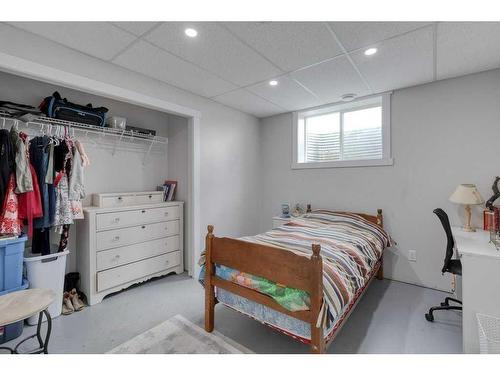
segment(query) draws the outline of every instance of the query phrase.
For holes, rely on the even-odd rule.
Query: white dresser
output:
[[[151,278],[174,272],[178,274],[184,272],[183,255],[183,202],[162,202],[162,192],[140,192],[136,193],[99,194],[93,196],[93,206],[84,208],[84,220],[77,221],[77,266],[81,279],[81,289],[86,295],[90,305],[100,303],[105,296]]]

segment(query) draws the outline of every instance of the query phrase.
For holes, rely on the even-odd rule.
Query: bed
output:
[[[383,251],[392,242],[383,228],[382,209],[375,215],[319,210],[315,210],[282,226],[258,235],[239,239],[215,237],[213,225],[208,226],[201,278],[205,287],[205,331],[212,332],[214,328],[214,306],[218,302],[259,321],[310,346],[313,353],[323,353],[339,331],[374,277],[382,279],[383,275],[382,263]]]

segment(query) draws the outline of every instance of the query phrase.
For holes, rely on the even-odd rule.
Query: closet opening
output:
[[[23,76],[0,71],[0,100],[29,105],[37,107],[44,98],[58,92],[70,102],[82,104],[92,103],[93,107],[107,107],[109,117],[125,118],[128,125],[151,131],[156,137],[144,136],[138,133],[131,135],[119,129],[115,132],[103,126],[102,131],[88,130],[68,126],[63,122],[47,122],[47,126],[42,126],[43,121],[12,122],[0,120],[0,126],[9,129],[14,126],[31,138],[45,136],[55,138],[66,135],[82,144],[91,164],[85,168],[85,196],[82,200],[83,209],[95,206],[101,195],[112,194],[134,194],[138,196],[157,191],[168,181],[170,186],[175,182],[175,195],[170,194],[170,200],[183,203],[177,207],[182,211],[179,215],[179,234],[182,270],[194,277],[196,255],[199,251],[200,235],[196,213],[199,208],[199,118],[196,111],[181,113],[178,107],[169,103],[144,96],[131,92],[108,85],[104,88],[87,81],[61,82],[60,78],[47,76],[43,77],[29,72],[16,72]],[[70,252],[66,265],[66,273],[82,270],[76,250],[89,239],[83,239],[77,223],[70,226],[68,246]],[[50,233],[50,241],[53,247],[60,241],[60,234]],[[132,239],[130,246],[137,244],[137,240]],[[156,222],[154,218],[147,224]]]

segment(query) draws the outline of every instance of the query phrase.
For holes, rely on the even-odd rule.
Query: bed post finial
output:
[[[205,277],[204,281],[205,295],[205,330],[208,332],[212,332],[214,328],[214,318],[215,296],[215,291],[213,283],[212,285],[212,280],[215,275],[215,266],[212,260],[212,249],[214,237],[213,233],[214,225],[207,225],[208,232],[206,236],[205,261]]]
[[[377,209],[377,224],[382,227],[383,227],[383,216],[382,209]]]
[[[317,244],[313,244],[312,246],[313,256],[318,257],[320,253],[321,247],[321,245]]]

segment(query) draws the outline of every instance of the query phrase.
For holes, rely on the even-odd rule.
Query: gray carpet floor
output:
[[[437,291],[399,282],[375,279],[336,339],[328,349],[328,353],[462,353],[461,324],[461,314],[456,312],[437,312],[434,323],[427,322],[423,315],[429,307],[440,303],[447,294]],[[107,298],[101,303],[68,316],[61,316],[53,320],[53,332],[49,347],[50,353],[105,353],[120,344],[178,314],[201,326],[203,318],[203,289],[195,280],[184,274],[169,276],[143,284]],[[256,353],[308,353],[308,347],[257,322],[223,306],[216,306],[215,329]],[[21,338],[11,341],[8,346],[35,332],[35,328],[26,326]]]

